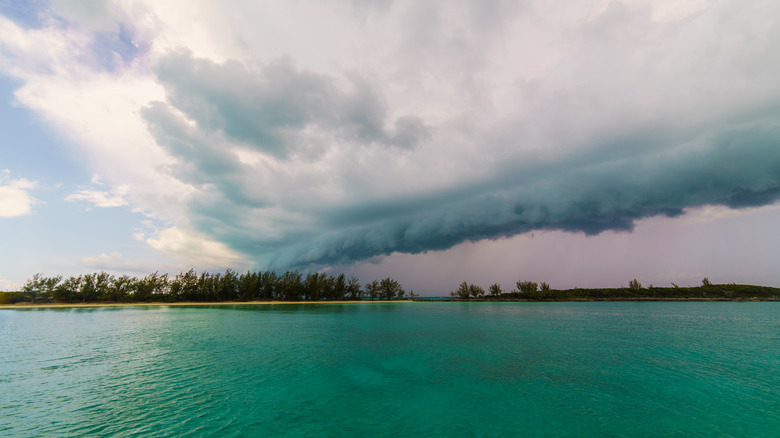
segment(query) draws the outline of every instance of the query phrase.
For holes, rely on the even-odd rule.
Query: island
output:
[[[19,291],[0,293],[0,306],[82,305],[156,304],[273,303],[328,302],[382,302],[402,300],[417,301],[434,301],[403,288],[399,282],[389,277],[361,285],[357,278],[315,272],[304,275],[298,271],[287,271],[281,274],[271,271],[238,273],[230,269],[222,273],[197,272],[193,269],[173,276],[156,272],[141,278],[124,275],[118,276],[103,272],[68,277],[36,275],[26,281]],[[435,301],[636,301],[655,300],[678,301],[693,300],[756,301],[780,301],[780,288],[739,284],[712,284],[706,276],[698,286],[643,287],[636,279],[630,281],[628,287],[553,289],[547,283],[524,280],[517,281],[515,289],[505,292],[497,282],[486,290],[481,286],[464,282],[451,292],[448,299]]]

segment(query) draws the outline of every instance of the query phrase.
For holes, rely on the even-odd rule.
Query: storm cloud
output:
[[[337,76],[300,69],[288,57],[252,67],[237,61],[214,62],[181,50],[161,58],[154,70],[167,93],[168,101],[151,104],[144,112],[150,130],[176,162],[169,170],[178,178],[201,189],[203,196],[190,204],[192,225],[267,268],[310,268],[349,263],[395,252],[412,253],[446,249],[463,242],[502,238],[536,230],[561,230],[592,235],[608,230],[631,232],[636,219],[680,215],[687,208],[716,204],[739,208],[771,204],[780,198],[780,104],[777,82],[767,71],[777,71],[778,57],[770,48],[778,30],[757,33],[754,21],[766,12],[757,7],[728,17],[729,6],[715,7],[681,21],[654,22],[650,10],[612,3],[600,14],[571,28],[570,49],[542,76],[528,81],[518,76],[506,94],[489,102],[487,92],[474,107],[461,103],[491,86],[490,75],[512,75],[512,66],[496,65],[478,57],[469,68],[471,83],[438,101],[419,96],[421,113],[395,117],[386,96],[399,80],[374,81],[349,72]],[[429,60],[419,60],[419,69],[401,80],[411,87]],[[454,59],[473,50],[467,45],[455,51]],[[503,26],[522,25],[522,13]],[[730,37],[712,36],[715,24]],[[459,71],[446,80],[461,83]]]
[[[780,3],[773,1],[644,0],[579,2],[450,1],[310,2],[223,5],[212,2],[138,2],[91,10],[52,2],[48,27],[25,29],[9,20],[0,21],[0,61],[8,73],[26,83],[17,95],[23,105],[35,109],[76,140],[106,182],[105,193],[122,188],[122,201],[149,219],[135,235],[159,251],[206,264],[212,250],[214,265],[239,262],[261,269],[317,269],[354,264],[381,255],[445,250],[465,242],[501,239],[544,229],[591,236],[610,231],[630,233],[640,219],[681,216],[694,207],[718,206],[740,209],[776,203],[780,198],[780,40]]]

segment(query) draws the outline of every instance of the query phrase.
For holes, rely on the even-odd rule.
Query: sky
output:
[[[780,55],[780,2],[773,0],[455,1],[350,0],[318,1],[154,1],[0,0],[0,290],[15,290],[35,273],[68,276],[100,271],[141,276],[156,272],[295,269],[357,276],[363,282],[390,276],[422,295],[446,295],[463,281],[512,289],[518,280],[546,281],[554,288],[626,286],[634,277],[647,286],[698,285],[705,276],[713,282],[780,286]]]

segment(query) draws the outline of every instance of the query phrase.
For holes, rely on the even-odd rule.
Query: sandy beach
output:
[[[420,298],[396,300],[347,300],[325,301],[255,301],[237,302],[233,301],[213,302],[147,302],[125,303],[94,302],[90,303],[56,303],[38,304],[28,303],[6,304],[0,305],[0,309],[34,309],[57,308],[86,308],[109,307],[156,306],[224,306],[247,305],[286,305],[301,304],[310,305],[345,304],[383,304],[409,302],[460,303],[464,302],[479,303],[483,302],[504,303],[514,302],[519,303],[589,302],[731,302],[780,301],[777,297],[708,298],[696,297],[669,298],[649,297],[640,297],[628,298],[616,297],[599,299],[591,298],[554,299],[546,300],[520,299],[491,300],[435,299]]]
[[[412,300],[341,300],[337,301],[257,301],[235,302],[151,302],[121,303],[58,303],[54,304],[50,303],[44,304],[22,303],[0,305],[0,309],[64,308],[81,308],[104,307],[157,306],[185,306],[254,305],[280,305],[303,304],[338,304],[389,303],[408,302]]]

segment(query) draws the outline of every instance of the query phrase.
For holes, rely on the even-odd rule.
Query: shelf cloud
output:
[[[540,229],[595,235],[608,230],[631,232],[637,220],[656,216],[677,217],[689,208],[717,205],[738,209],[776,203],[780,197],[780,53],[775,48],[780,32],[772,17],[780,16],[778,2],[598,1],[586,7],[578,2],[337,2],[326,7],[316,2],[268,5],[221,5],[211,2],[117,4],[91,14],[64,1],[43,12],[63,19],[27,29],[7,20],[1,61],[12,74],[23,82],[16,98],[48,117],[94,157],[94,164],[111,187],[122,187],[121,198],[84,190],[69,197],[103,205],[131,205],[158,223],[148,244],[161,251],[201,261],[212,250],[216,262],[246,263],[264,269],[315,269],[367,260],[378,255],[445,250],[463,242],[505,238]],[[79,123],[60,110],[67,87],[87,87],[94,80],[108,92],[82,101],[93,124],[114,123],[136,141],[118,146],[78,135]],[[31,49],[61,35],[70,58],[55,49],[47,60]],[[135,88],[145,92],[133,95],[110,91]],[[109,63],[104,54],[116,53]]]

